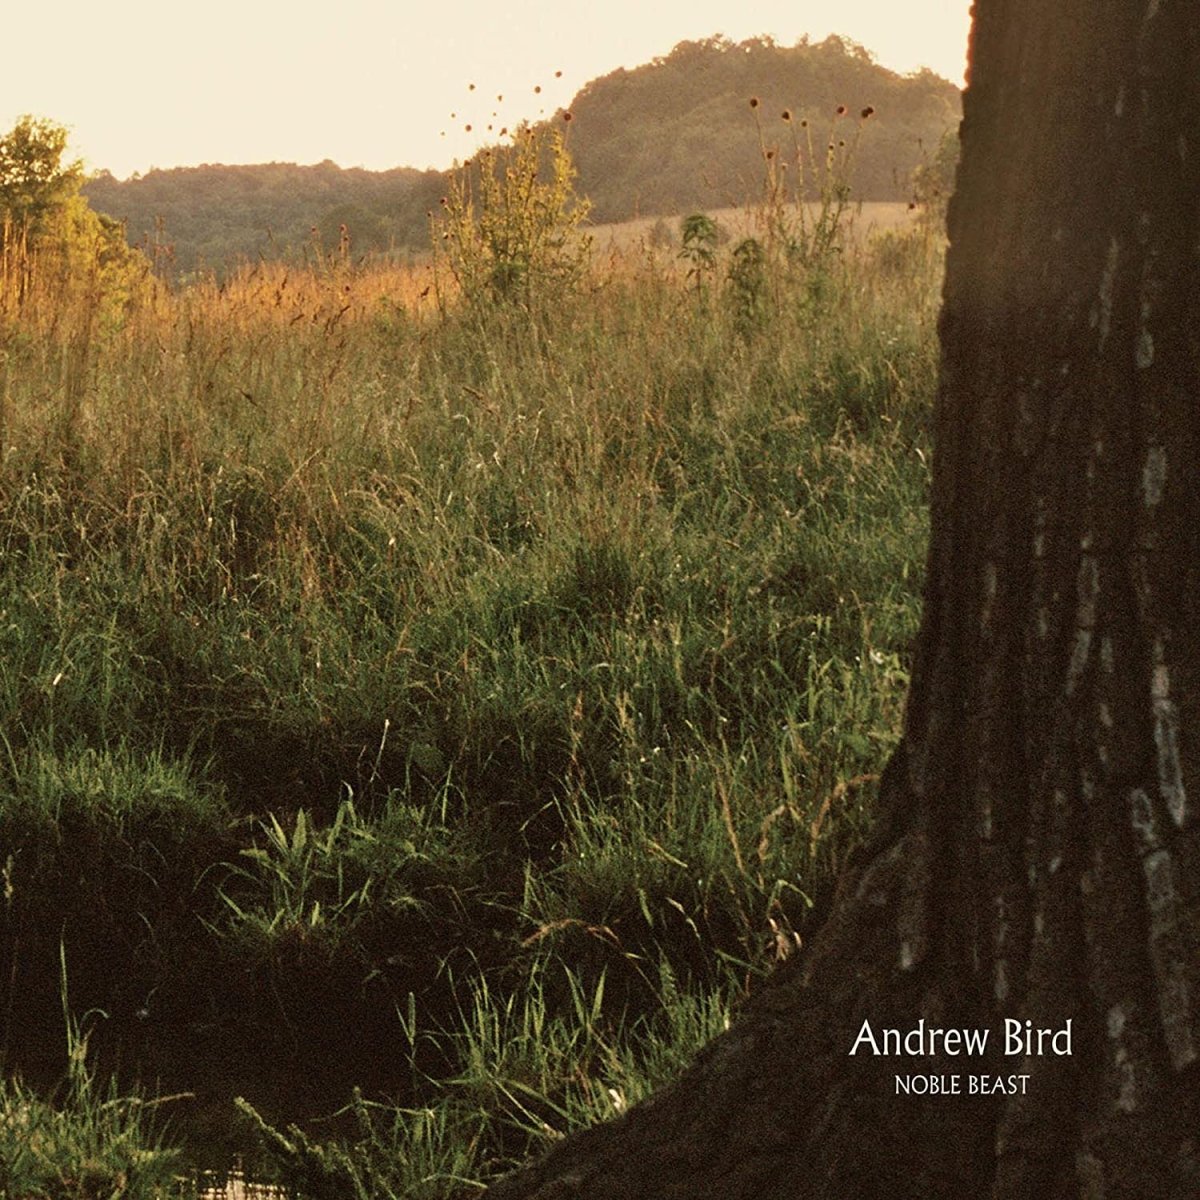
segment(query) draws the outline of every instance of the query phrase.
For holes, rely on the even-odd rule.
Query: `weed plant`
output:
[[[562,300],[585,275],[590,242],[582,227],[589,205],[574,193],[575,170],[565,141],[571,114],[564,113],[562,130],[545,124],[519,126],[508,143],[484,149],[452,173],[450,186],[432,230],[436,261],[444,264],[460,295],[470,306],[518,304],[529,314]]]
[[[794,231],[803,253],[712,252],[735,300],[700,304],[679,260],[652,252],[595,265],[574,236],[565,175],[532,185],[532,163],[557,152],[532,134],[448,201],[449,267],[365,267],[340,254],[293,269],[266,263],[174,293],[154,280],[99,322],[97,295],[21,269],[22,302],[0,303],[0,864],[4,865],[4,1046],[13,1063],[53,989],[59,938],[76,968],[80,999],[113,1014],[102,1031],[152,1057],[183,1029],[195,1055],[256,1046],[307,1076],[373,1064],[378,1088],[345,1110],[349,1139],[336,1143],[270,1109],[256,1127],[298,1191],[317,1196],[323,1168],[352,1195],[464,1195],[538,1145],[637,1101],[725,1023],[744,990],[803,937],[809,912],[869,823],[876,775],[898,736],[924,551],[928,403],[935,375],[936,253],[841,244],[833,270],[820,223]],[[5,1084],[4,1112],[48,1113],[21,1085]]]

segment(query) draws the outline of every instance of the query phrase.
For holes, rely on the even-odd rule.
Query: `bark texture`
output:
[[[880,1196],[1193,1200],[1200,1195],[1200,661],[1200,18],[1190,0],[977,0],[941,329],[942,371],[936,413],[932,538],[923,617],[904,740],[884,777],[882,818],[871,848],[845,875],[825,927],[674,1086],[614,1123],[569,1139],[541,1162],[491,1188],[491,1199],[665,1200],[686,1197],[872,1200]],[[923,1017],[929,1026],[990,1029],[986,1057],[910,1059],[848,1053],[862,1027],[910,1029]],[[898,1097],[894,1076],[914,1072],[1028,1074],[1024,1095]],[[1055,1031],[1072,1021],[1072,1055],[1002,1054],[1005,1019]]]

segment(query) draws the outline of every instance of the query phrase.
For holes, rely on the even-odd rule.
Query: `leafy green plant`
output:
[[[119,1093],[114,1082],[105,1090],[98,1090],[88,1067],[76,1064],[65,1088],[53,1101],[46,1101],[18,1079],[0,1079],[0,1194],[16,1198],[35,1197],[47,1200],[92,1200],[96,1197],[119,1197],[123,1200],[155,1200],[185,1191],[180,1175],[181,1157],[177,1150],[164,1147],[152,1123],[155,1102]]]
[[[742,239],[733,249],[726,274],[726,292],[735,331],[739,337],[746,338],[762,328],[768,311],[768,261],[763,245],[756,237]]]
[[[480,1194],[486,1185],[479,1179],[480,1120],[445,1106],[414,1108],[369,1101],[357,1091],[348,1105],[333,1115],[339,1121],[352,1123],[352,1133],[338,1139],[320,1139],[292,1122],[281,1129],[267,1122],[252,1105],[239,1096],[235,1105],[286,1192],[303,1200],[462,1200]]]
[[[705,213],[692,213],[681,221],[681,233],[682,247],[678,256],[688,264],[686,278],[691,281],[698,298],[703,298],[708,282],[716,271],[719,234],[717,222]]]
[[[148,296],[148,263],[142,255],[128,247],[121,222],[93,212],[79,191],[84,177],[81,163],[66,161],[68,130],[54,122],[25,115],[0,140],[0,320],[13,317],[19,308],[35,319],[52,319],[54,313],[68,306],[80,306],[88,315],[84,333],[99,336],[122,324],[135,300]]]

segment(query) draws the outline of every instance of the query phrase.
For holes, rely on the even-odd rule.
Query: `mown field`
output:
[[[555,271],[480,290],[453,262],[401,270],[331,259],[300,271],[260,263],[229,280],[172,291],[148,278],[113,287],[6,263],[0,302],[0,1056],[0,1193],[25,1197],[187,1195],[199,1167],[244,1162],[303,1196],[463,1196],[570,1130],[621,1111],[668,1078],[733,1015],[747,990],[801,941],[839,865],[868,828],[877,775],[898,736],[923,563],[940,247],[920,227],[791,253],[765,226],[756,252],[714,247],[711,258],[638,242]]]

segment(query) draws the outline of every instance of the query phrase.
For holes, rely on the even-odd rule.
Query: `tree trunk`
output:
[[[1200,1195],[1200,939],[1200,543],[1200,271],[1200,19],[1186,0],[977,0],[941,325],[942,371],[936,410],[932,538],[923,617],[903,742],[885,774],[880,822],[872,846],[842,880],[827,922],[799,960],[783,969],[678,1083],[615,1123],[585,1132],[487,1193],[494,1200],[578,1196],[593,1200],[944,1197],[1194,1199]],[[876,1055],[861,1034],[913,1028],[988,1030],[984,1054]],[[898,1080],[932,1079],[944,1093],[908,1096]],[[967,1094],[980,1076],[992,1094]]]

